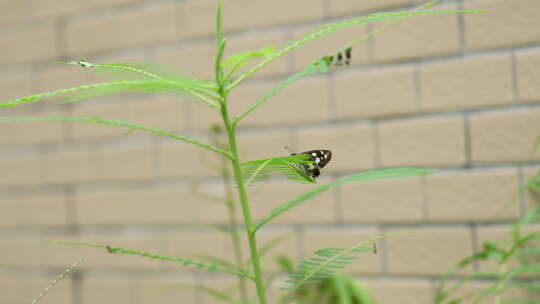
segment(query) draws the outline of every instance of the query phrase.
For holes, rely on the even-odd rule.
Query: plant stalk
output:
[[[253,223],[251,213],[244,182],[241,171],[236,140],[235,128],[230,119],[227,106],[226,93],[224,90],[219,90],[222,97],[221,110],[222,117],[225,125],[229,143],[231,156],[231,161],[239,194],[246,232],[252,260],[254,275],[259,304],[266,304],[266,297],[259,255],[255,236],[256,232],[252,229]]]
[[[228,209],[229,217],[229,226],[231,230],[231,236],[235,258],[237,267],[244,270],[243,257],[240,236],[237,228],[238,226],[238,222],[236,212],[235,203],[233,200],[231,175],[228,167],[227,166],[228,163],[226,158],[222,158],[222,174],[224,179],[225,185],[226,197],[226,205]],[[240,295],[243,304],[248,302],[246,282],[244,277],[238,275],[238,280]]]

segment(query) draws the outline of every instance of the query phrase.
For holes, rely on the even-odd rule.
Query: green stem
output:
[[[241,242],[239,233],[237,229],[238,223],[236,213],[235,202],[233,201],[232,188],[232,184],[230,172],[227,166],[227,159],[222,157],[222,174],[224,179],[225,185],[226,197],[226,204],[228,209],[229,217],[229,226],[231,230],[231,236],[236,263],[236,266],[240,269],[244,269],[243,260],[244,260],[241,246]],[[244,277],[238,275],[238,281],[241,299],[243,304],[248,302],[246,282]]]
[[[224,90],[220,90],[223,100],[221,106],[221,113],[227,132],[231,156],[231,160],[237,185],[241,205],[243,214],[245,229],[246,229],[253,267],[255,280],[259,302],[259,304],[266,304],[266,298],[258,250],[255,236],[256,232],[252,229],[253,223],[244,182],[242,176],[238,154],[235,132],[235,127],[233,126],[229,117],[227,106],[226,94]]]

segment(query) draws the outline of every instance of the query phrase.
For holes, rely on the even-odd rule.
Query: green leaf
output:
[[[270,250],[279,244],[279,243],[287,238],[291,237],[291,234],[285,234],[273,238],[269,241],[260,246],[259,250],[259,258],[261,258],[267,254]],[[249,266],[252,262],[252,258],[250,258],[244,263]]]
[[[239,271],[240,271],[237,266],[233,263],[222,258],[217,257],[209,254],[195,253],[186,253],[187,256],[196,258],[202,260],[206,262],[213,263],[222,266],[226,268],[235,269]]]
[[[385,179],[398,178],[403,178],[423,176],[433,173],[434,170],[418,168],[405,168],[395,168],[366,171],[341,178],[335,181],[308,191],[287,202],[284,203],[275,208],[264,218],[257,220],[252,230],[257,230],[271,220],[276,217],[305,201],[314,197],[332,188],[345,183],[354,182],[362,182]]]
[[[357,258],[349,255],[353,253],[372,251],[374,247],[368,247],[376,241],[391,236],[407,233],[409,232],[395,232],[378,236],[369,240],[347,249],[339,248],[329,248],[317,250],[315,253],[318,257],[312,257],[302,260],[298,266],[296,272],[289,275],[290,280],[285,281],[291,284],[285,297],[288,298],[297,290],[305,284],[309,284],[321,282],[324,279],[330,278],[335,272],[335,271],[344,268]]]
[[[72,241],[50,240],[42,240],[45,242],[57,244],[81,246],[106,249],[109,253],[114,254],[135,255],[145,257],[152,260],[156,259],[159,260],[169,261],[181,263],[181,266],[193,266],[199,269],[206,269],[211,272],[218,271],[229,273],[248,278],[253,280],[253,276],[245,272],[221,266],[214,263],[210,264],[192,260],[194,259],[160,255],[148,252],[135,250],[119,247],[110,247],[112,246],[96,243]]]
[[[524,282],[526,281],[520,282],[516,281],[512,281],[511,283],[510,281],[510,285],[517,288],[532,292],[536,293],[540,293],[540,284],[539,286],[538,282]]]
[[[176,93],[194,96],[210,105],[212,108],[218,108],[217,104],[209,98],[216,98],[215,90],[209,82],[200,80],[192,77],[181,76],[182,72],[170,66],[162,65],[139,63],[111,63],[109,64],[91,64],[86,70],[93,71],[120,80],[80,86],[76,87],[37,94],[21,98],[14,99],[0,104],[0,107],[12,107],[19,104],[36,102],[42,99],[69,94],[74,94],[60,101],[63,102],[74,102],[94,97],[127,92],[142,92],[158,94],[165,93]],[[67,64],[79,64],[76,62],[70,62]]]
[[[412,11],[377,13],[372,14],[359,18],[330,24],[287,45],[246,72],[241,75],[232,83],[227,88],[227,90],[231,90],[245,79],[274,60],[310,42],[321,38],[335,32],[338,32],[344,29],[360,25],[365,25],[374,21],[382,22],[394,19],[401,20],[417,15],[434,15],[454,13],[478,13],[487,11],[485,10],[414,10]]]
[[[281,267],[282,271],[286,273],[293,273],[294,271],[294,267],[292,261],[288,256],[284,255],[278,255],[276,258],[276,260],[277,264]]]
[[[275,87],[270,91],[256,100],[254,104],[250,106],[241,114],[234,118],[236,124],[238,122],[241,120],[272,97],[281,92],[284,88],[293,83],[308,75],[313,75],[319,73],[323,74],[328,72],[329,70],[327,61],[323,58],[307,66],[302,70],[288,77],[285,81],[281,82]]]
[[[352,304],[352,296],[349,291],[347,287],[347,281],[342,278],[342,277],[335,275],[331,278],[331,281],[333,290],[337,296],[338,302],[338,303],[343,304]]]
[[[62,273],[57,277],[32,301],[32,304],[35,304],[39,302],[42,297],[62,279],[67,275],[75,270],[77,266],[85,260],[85,258],[84,257],[78,260],[69,267]]]
[[[356,280],[349,276],[345,276],[341,275],[342,277],[346,278],[348,282],[347,285],[351,292],[353,298],[356,302],[355,303],[368,304],[372,304],[376,303],[374,301],[369,294],[368,290],[364,287],[359,284]]]
[[[186,142],[220,154],[228,158],[232,156],[227,152],[211,145],[202,143],[194,139],[173,133],[168,131],[124,121],[104,119],[97,117],[82,117],[60,116],[50,116],[46,117],[24,117],[4,118],[0,118],[0,123],[29,122],[54,121],[62,121],[86,123],[104,124],[105,125],[130,128],[128,130],[140,130]]]
[[[297,181],[301,183],[316,183],[316,180],[307,175],[303,170],[299,169],[298,165],[302,164],[313,163],[312,161],[306,160],[311,156],[304,154],[298,154],[289,156],[262,159],[245,162],[241,164],[242,176],[244,177],[246,186],[248,186],[253,182],[267,177],[272,173],[280,173],[289,179]]]
[[[238,69],[250,63],[254,59],[269,57],[275,54],[276,50],[276,46],[267,46],[260,49],[247,51],[231,55],[224,60],[223,65],[224,67],[228,68],[227,78],[234,74]]]

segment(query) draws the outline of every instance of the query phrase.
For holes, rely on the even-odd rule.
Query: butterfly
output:
[[[344,64],[345,65],[349,65],[351,61],[352,54],[352,50],[351,48],[347,48],[342,52],[337,53],[337,55],[329,55],[322,58],[326,61],[327,65],[333,65],[340,66]]]
[[[324,168],[332,158],[332,152],[329,150],[324,150],[311,150],[300,153],[299,154],[306,154],[311,156],[307,160],[311,161],[314,163],[301,164],[299,165],[301,169],[303,169],[306,174],[313,178],[317,178],[320,174],[320,169]],[[291,155],[298,155],[287,147],[286,147],[291,153]]]

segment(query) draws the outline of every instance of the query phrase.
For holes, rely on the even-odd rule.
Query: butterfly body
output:
[[[320,174],[320,169],[324,168],[332,158],[332,152],[329,150],[311,150],[303,152],[298,154],[306,154],[310,156],[307,160],[311,161],[314,163],[301,164],[301,168],[312,178],[317,178]],[[290,155],[297,155],[295,152]]]

